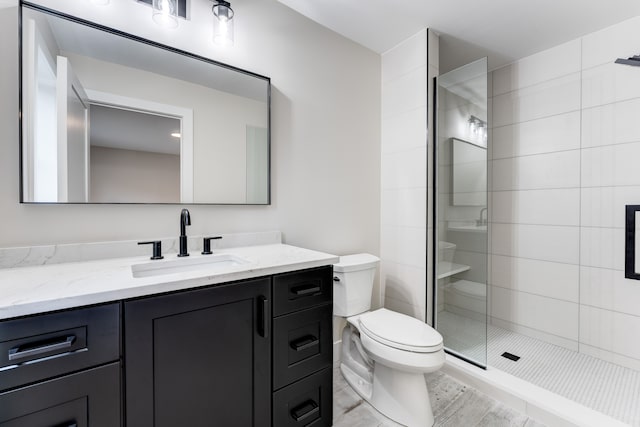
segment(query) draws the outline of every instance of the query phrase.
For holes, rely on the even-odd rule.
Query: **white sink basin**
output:
[[[214,273],[224,272],[249,263],[247,260],[230,254],[215,254],[209,255],[189,257],[167,260],[160,260],[131,265],[132,274],[134,278],[139,278],[178,273],[186,273],[192,271],[206,271]]]

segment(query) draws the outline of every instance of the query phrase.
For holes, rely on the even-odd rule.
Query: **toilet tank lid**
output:
[[[364,253],[342,256],[341,256],[339,262],[333,265],[334,271],[339,272],[344,272],[357,271],[376,267],[378,262],[379,262],[379,258],[373,255]]]

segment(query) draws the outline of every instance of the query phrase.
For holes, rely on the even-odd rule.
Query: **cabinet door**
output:
[[[271,367],[269,330],[270,326],[269,296],[271,280],[267,278],[125,302],[125,349],[126,413],[127,425],[136,427],[215,426],[270,426],[270,411]]]
[[[90,427],[110,427],[119,426],[121,422],[120,399],[120,363],[116,362],[111,364],[9,391],[0,394],[0,427],[88,427],[91,419]]]

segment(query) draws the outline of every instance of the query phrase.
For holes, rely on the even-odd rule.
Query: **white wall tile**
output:
[[[533,85],[580,71],[581,67],[581,39],[577,39],[521,59],[514,63],[494,71],[493,92],[494,96]]]
[[[585,354],[625,367],[636,370],[636,371],[640,371],[640,359],[632,358],[622,355],[605,350],[601,349],[581,343],[579,345],[579,352]]]
[[[492,129],[492,151],[493,159],[505,158],[569,150],[580,148],[580,111],[572,112],[516,124],[499,127]]]
[[[426,269],[404,265],[392,262],[384,262],[383,269],[384,275],[382,279],[384,286],[385,299],[391,298],[415,306],[424,307],[426,303]]]
[[[640,141],[640,126],[638,126],[638,117],[640,109],[640,98],[636,98],[628,101],[618,102],[597,107],[584,109],[582,113],[582,147],[586,148],[605,145],[626,143]]]
[[[640,186],[619,186],[615,187],[593,187],[581,189],[581,225],[588,227],[598,227],[621,228],[625,227],[625,205],[632,204],[640,205]]]
[[[420,107],[382,120],[382,136],[381,143],[382,153],[390,153],[420,147],[426,146],[427,142],[427,107]]]
[[[416,69],[393,80],[388,81],[382,85],[382,118],[387,119],[393,116],[427,105],[427,66],[425,65]]]
[[[640,329],[640,317],[582,305],[580,308],[580,342],[590,346],[620,354],[631,358],[640,359],[640,340],[637,339]]]
[[[580,257],[581,265],[585,266],[605,268],[619,270],[624,270],[624,254],[625,244],[624,239],[625,233],[625,229],[590,227],[581,227],[580,236]]]
[[[381,194],[381,225],[387,225],[425,228],[427,225],[427,203],[426,199],[427,195],[424,188],[412,188],[408,189],[395,189],[383,190]]]
[[[493,254],[573,264],[579,264],[579,227],[525,225],[492,224],[491,234]]]
[[[580,186],[580,150],[528,156],[506,159],[494,160],[492,170],[492,191],[564,188],[575,188]]]
[[[638,41],[640,38],[640,16],[622,22],[599,31],[584,36],[582,40],[583,60],[583,68],[590,68],[602,64],[611,62],[616,58],[626,58],[638,53]]]
[[[381,226],[381,258],[385,261],[389,261],[411,266],[422,268],[426,268],[426,257],[427,253],[426,248],[426,240],[427,232],[426,228],[403,227]]]
[[[491,257],[492,263],[492,285],[552,298],[578,303],[580,281],[579,266],[575,265],[495,255]]]
[[[581,286],[580,299],[581,304],[624,313],[637,316],[640,316],[640,284],[637,280],[625,279],[623,271],[582,266],[580,269],[580,282]]]
[[[541,118],[578,110],[580,109],[580,72],[569,75],[494,97],[493,106],[494,127],[498,127]]]
[[[640,159],[640,142],[624,144],[611,145],[594,148],[582,149],[581,172],[581,181],[583,187],[615,186],[632,185],[640,185],[640,168],[638,165],[638,159]]]
[[[426,147],[420,147],[399,152],[383,154],[382,156],[381,175],[382,189],[417,188],[417,187],[426,188],[427,180],[427,153]],[[357,165],[354,165],[354,171],[357,170]]]
[[[409,304],[403,301],[397,300],[393,298],[387,298],[385,301],[384,307],[390,310],[400,313],[405,314],[409,316],[414,317],[422,321],[425,321],[425,314],[424,307],[421,307]]]
[[[587,108],[619,101],[623,101],[640,97],[640,74],[636,67],[627,66],[613,63],[613,55],[611,61],[605,64],[582,71],[582,104],[583,108]]]
[[[493,222],[504,223],[532,224],[543,225],[563,225],[578,226],[580,222],[580,188],[571,189],[530,190],[514,191],[499,191],[492,194],[491,216]]]
[[[382,81],[384,86],[384,84],[420,67],[427,65],[427,30],[423,29],[414,35],[405,40],[392,49],[385,52],[381,55],[382,69]]]
[[[493,317],[490,317],[490,323],[498,327],[505,329],[555,345],[563,347],[573,351],[578,351],[579,347],[577,339],[569,339],[528,327],[515,323]]]
[[[572,340],[578,340],[578,304],[510,290],[494,286],[492,290],[493,303],[491,316],[504,320]]]

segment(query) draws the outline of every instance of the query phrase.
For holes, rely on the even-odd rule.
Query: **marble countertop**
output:
[[[191,271],[136,278],[132,275],[132,265],[151,262],[148,256],[143,256],[4,269],[0,269],[0,319],[4,319],[143,296],[263,276],[333,264],[340,260],[337,256],[284,244],[268,244],[264,245],[239,247],[214,250],[215,254],[230,254],[248,261],[248,263],[226,268],[222,273],[199,267]],[[176,254],[166,254],[164,260],[152,261],[160,263],[177,260]],[[190,259],[207,256],[192,253]]]

